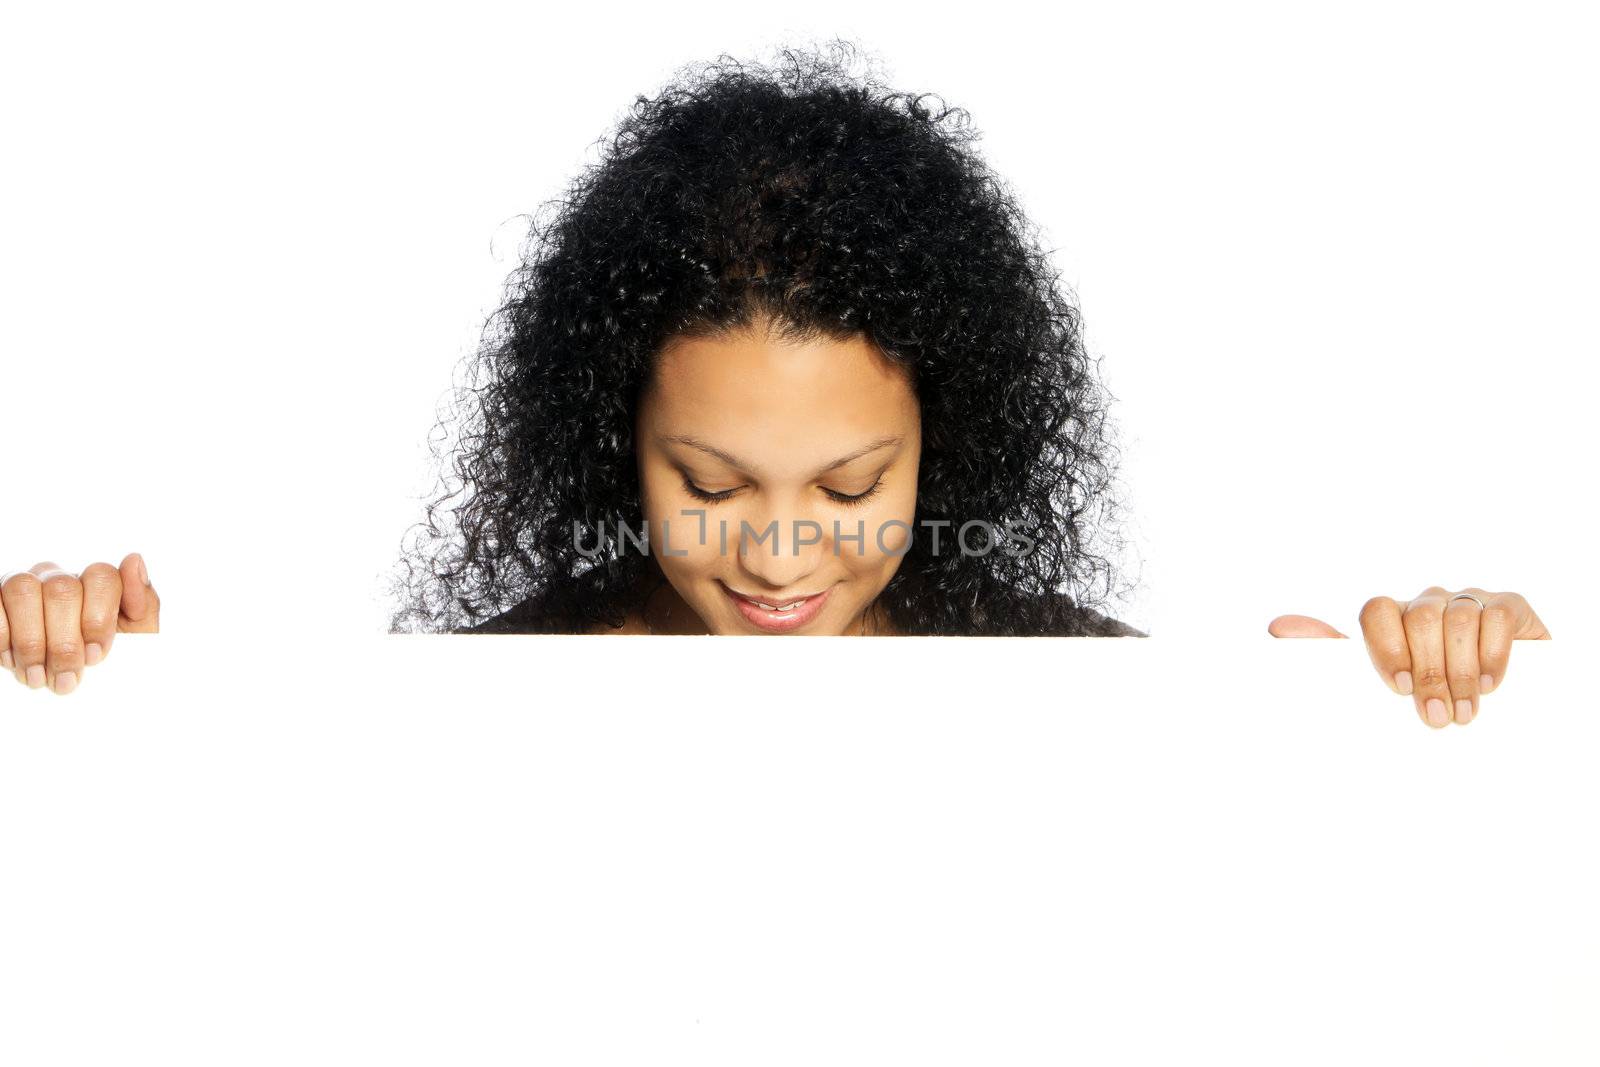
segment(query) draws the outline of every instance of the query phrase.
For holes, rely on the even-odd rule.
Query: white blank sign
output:
[[[380,636],[249,665],[196,636],[127,637],[71,698],[16,689],[0,714],[0,1057],[6,1063],[763,1063],[1319,1063],[1590,1064],[1600,1057],[1600,886],[1594,854],[1596,728],[1572,644],[1518,642],[1506,683],[1470,726],[1431,730],[1375,677],[1358,641],[1035,639],[837,639]]]

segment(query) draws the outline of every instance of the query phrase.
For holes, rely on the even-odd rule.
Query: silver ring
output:
[[[1452,602],[1457,599],[1465,598],[1473,600],[1479,605],[1480,609],[1487,608],[1483,601],[1473,594],[1465,592],[1460,592],[1450,597],[1447,603]]]

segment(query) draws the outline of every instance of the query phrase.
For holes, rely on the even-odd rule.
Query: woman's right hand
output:
[[[160,598],[150,584],[142,555],[129,553],[118,568],[104,562],[89,565],[78,578],[47,561],[0,578],[0,663],[29,688],[48,688],[62,696],[76,688],[85,667],[101,662],[109,653],[114,635],[119,632],[158,633]]]

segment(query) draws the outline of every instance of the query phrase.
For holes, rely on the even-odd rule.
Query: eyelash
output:
[[[846,506],[860,506],[877,494],[883,484],[881,478],[865,492],[853,496],[829,490],[824,490],[834,502]],[[713,493],[703,490],[686,478],[682,486],[688,494],[699,500],[710,503],[722,502],[729,498],[736,490],[730,490],[719,493]]]

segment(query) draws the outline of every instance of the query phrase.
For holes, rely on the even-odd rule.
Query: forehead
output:
[[[841,435],[852,437],[889,428],[903,430],[917,419],[916,399],[906,371],[859,335],[844,341],[822,338],[796,342],[780,340],[757,331],[707,337],[675,338],[659,354],[652,389],[645,402],[657,431],[718,433],[745,439],[753,432],[787,437],[794,441],[819,439],[823,446],[838,445]]]

